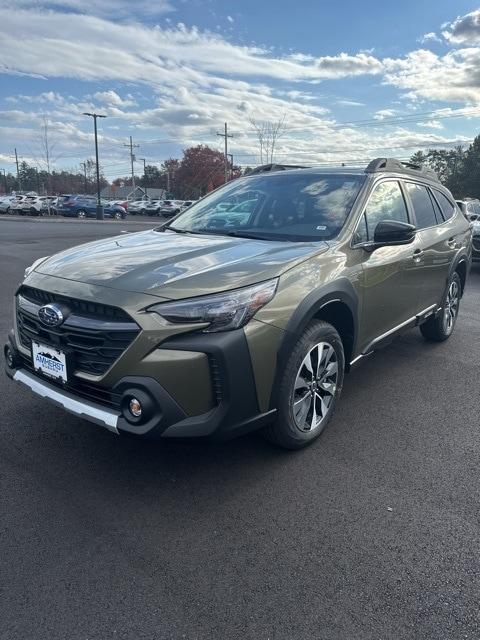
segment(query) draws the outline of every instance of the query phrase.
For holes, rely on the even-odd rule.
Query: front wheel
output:
[[[277,392],[277,416],[275,422],[264,430],[264,436],[271,442],[288,449],[299,449],[312,443],[324,430],[331,418],[342,389],[344,376],[345,360],[343,345],[340,337],[334,326],[322,321],[312,321],[294,346],[281,376]]]
[[[454,271],[449,280],[441,311],[436,316],[432,316],[429,320],[420,326],[420,330],[423,336],[427,341],[436,342],[441,342],[447,340],[453,333],[458,315],[461,293],[461,282],[458,273]]]
[[[115,212],[113,216],[115,220],[120,220],[124,217],[121,212],[117,212],[119,211]]]
[[[85,219],[87,214],[86,211],[82,210],[79,210],[77,213],[77,217],[80,219]]]

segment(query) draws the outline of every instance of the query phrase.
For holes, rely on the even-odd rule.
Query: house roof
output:
[[[131,199],[140,198],[146,194],[147,195],[152,198],[161,198],[165,197],[165,190],[156,188],[146,188],[137,186],[134,192],[131,186],[123,186],[109,185],[111,186],[104,187],[101,192],[101,196],[105,198],[126,198]]]

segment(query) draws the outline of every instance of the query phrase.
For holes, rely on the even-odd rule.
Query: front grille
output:
[[[22,346],[30,350],[32,341],[52,346],[65,352],[74,371],[96,375],[103,375],[122,354],[139,333],[139,327],[123,310],[98,303],[72,299],[29,287],[22,287],[17,298],[17,325],[19,337]],[[37,313],[40,306],[53,302],[61,304],[68,308],[70,313],[63,324],[58,327],[48,327],[40,322]]]
[[[24,368],[28,370],[42,380],[56,387],[60,390],[66,391],[95,403],[110,407],[116,409],[120,409],[121,394],[114,393],[105,388],[93,383],[89,383],[74,377],[69,379],[68,383],[63,383],[50,377],[44,376],[35,371],[31,359],[22,354],[20,354]]]
[[[56,302],[67,306],[73,314],[85,317],[102,319],[121,322],[133,322],[132,318],[124,311],[119,308],[94,302],[75,299],[26,286],[22,286],[20,290],[20,295],[33,303],[42,306],[47,304]]]

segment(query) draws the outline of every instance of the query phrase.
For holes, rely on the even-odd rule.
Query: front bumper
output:
[[[174,355],[180,352],[206,354],[209,362],[211,382],[215,398],[213,405],[208,411],[197,415],[188,415],[162,384],[152,377],[141,375],[124,376],[110,388],[103,388],[109,399],[108,403],[93,401],[67,389],[32,370],[28,358],[18,351],[13,332],[9,335],[9,341],[5,348],[11,350],[11,358],[7,358],[6,373],[13,380],[23,384],[35,393],[74,414],[119,434],[126,433],[153,438],[174,437],[209,437],[217,439],[226,439],[243,434],[266,425],[274,418],[275,410],[262,412],[259,407],[253,370],[247,341],[243,329],[219,334],[197,334],[193,333],[176,335],[162,343],[161,351]],[[145,409],[142,419],[134,419],[128,411],[129,402],[132,397],[140,398]]]

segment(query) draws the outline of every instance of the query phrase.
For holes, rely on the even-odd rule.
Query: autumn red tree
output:
[[[224,154],[203,144],[184,150],[184,154],[179,166],[175,174],[175,192],[178,197],[186,199],[193,198],[198,198],[223,184],[225,179]],[[229,165],[229,170],[233,177],[238,177],[241,173],[240,168]]]

